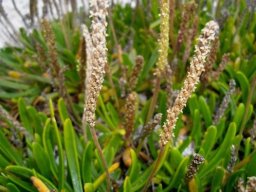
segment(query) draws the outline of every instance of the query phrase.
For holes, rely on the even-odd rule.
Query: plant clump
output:
[[[121,4],[104,0],[77,1],[77,0],[30,1],[28,15],[19,8],[17,0],[10,1],[25,27],[17,30],[10,17],[4,3],[0,0],[0,14],[1,34],[7,42],[0,50],[0,191],[9,192],[95,192],[116,191],[125,192],[214,191],[255,191],[256,161],[256,91],[256,49],[255,45],[256,17],[254,1],[211,1],[139,0],[134,4]]]

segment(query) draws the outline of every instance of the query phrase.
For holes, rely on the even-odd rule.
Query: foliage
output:
[[[126,192],[141,191],[148,181],[153,170],[158,162],[158,169],[150,184],[149,191],[220,191],[235,191],[238,180],[256,176],[256,155],[255,151],[256,141],[256,115],[254,110],[256,102],[255,86],[256,82],[256,49],[255,45],[256,17],[253,4],[245,1],[231,1],[228,5],[221,0],[215,8],[213,1],[197,1],[197,10],[188,21],[187,31],[195,30],[196,38],[206,22],[214,18],[220,23],[220,45],[216,51],[216,59],[206,78],[201,78],[201,82],[196,91],[190,98],[184,111],[179,117],[174,133],[174,142],[165,149],[161,163],[156,161],[159,154],[159,133],[167,115],[166,110],[171,105],[176,91],[181,89],[190,60],[184,60],[185,52],[191,54],[196,41],[188,32],[184,33],[184,39],[177,48],[176,43],[179,33],[184,7],[179,0],[175,2],[172,27],[170,27],[170,38],[168,62],[172,69],[170,94],[168,73],[160,79],[159,93],[152,110],[150,106],[154,96],[156,84],[155,65],[158,57],[157,44],[160,22],[158,0],[148,1],[142,0],[133,8],[129,5],[123,6],[116,4],[111,7],[109,18],[108,35],[108,65],[100,97],[98,97],[96,130],[111,177],[113,191],[122,191]],[[82,133],[82,119],[84,95],[85,62],[83,52],[84,48],[80,24],[74,21],[73,17],[85,16],[81,23],[90,24],[88,13],[66,13],[60,20],[51,21],[50,25],[54,33],[58,64],[64,76],[63,80],[52,72],[48,41],[42,32],[45,28],[34,29],[30,34],[23,28],[19,34],[21,47],[10,46],[0,49],[0,104],[14,119],[9,118],[0,110],[0,190],[9,192],[30,191],[73,191],[77,192],[106,191],[106,174],[100,156],[93,141],[91,133],[87,132],[87,139]],[[236,83],[235,91],[229,98],[223,115],[215,123],[214,118],[224,97],[230,89],[229,79],[234,79]],[[186,181],[186,175],[193,159],[192,153],[199,153],[205,160],[190,180]],[[144,56],[144,64],[137,78],[137,85],[130,91],[129,80],[137,64],[138,55]],[[127,121],[127,99],[129,94],[137,94],[132,121]],[[143,131],[158,112],[162,114],[162,120],[154,125],[150,131]],[[229,54],[229,60],[221,71],[217,73],[224,54]],[[26,134],[17,129],[16,119],[26,130]],[[191,18],[199,17],[198,24]],[[233,145],[236,151],[231,153]],[[67,90],[64,95],[61,89]],[[187,44],[190,37],[191,45]],[[59,84],[63,84],[62,89]]]

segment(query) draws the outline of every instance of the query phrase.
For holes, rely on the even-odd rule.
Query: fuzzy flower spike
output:
[[[169,0],[162,0],[161,3],[161,13],[160,15],[161,19],[160,32],[161,30],[160,36],[158,42],[159,46],[158,50],[159,54],[159,57],[156,65],[158,70],[157,73],[158,76],[160,76],[163,74],[165,67],[167,64],[168,51],[169,43]]]
[[[105,70],[105,66],[107,62],[107,58],[106,35],[106,29],[107,23],[106,18],[107,14],[108,0],[90,0],[90,16],[92,19],[91,29],[91,33],[89,35],[85,27],[84,29],[84,34],[85,40],[87,44],[86,46],[87,64],[86,62],[87,67],[87,71],[85,83],[86,92],[84,117],[85,121],[89,124],[90,128],[95,126],[95,116],[96,104],[104,79]]]
[[[200,76],[205,69],[204,67],[205,63],[211,52],[213,44],[218,36],[219,32],[219,28],[218,24],[214,21],[210,21],[205,25],[204,30],[203,28],[199,37],[197,45],[195,47],[194,55],[191,61],[191,65],[184,83],[184,85],[176,99],[173,107],[167,110],[167,117],[166,121],[163,126],[163,130],[160,136],[160,144],[162,148],[171,140],[178,116],[182,111],[186,104],[189,98],[194,91],[199,81]]]
[[[91,28],[91,32],[83,25],[83,30],[86,46],[85,45],[86,63],[86,68],[85,91],[85,103],[83,117],[83,125],[85,138],[86,140],[86,132],[87,124],[90,129],[93,139],[95,145],[98,151],[106,173],[107,179],[107,187],[106,191],[110,191],[111,183],[106,161],[103,154],[101,147],[98,141],[97,135],[95,129],[95,114],[98,96],[99,96],[103,81],[104,81],[105,69],[107,62],[106,32],[107,28],[107,9],[109,4],[108,0],[90,0],[90,18],[92,19]]]

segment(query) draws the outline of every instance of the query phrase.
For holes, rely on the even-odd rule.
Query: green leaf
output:
[[[3,192],[9,192],[9,190],[5,187],[1,185],[0,186],[0,191]]]
[[[192,139],[195,140],[196,146],[200,146],[199,145],[201,141],[202,134],[201,121],[200,113],[198,109],[195,109],[193,115],[192,114],[193,118],[193,125],[191,135]]]
[[[24,99],[19,99],[18,104],[19,113],[22,124],[24,127],[25,129],[26,127],[27,131],[33,135],[34,133],[32,127],[30,123],[29,115],[27,111],[26,106],[23,100]]]
[[[33,184],[32,186],[32,180],[31,183],[26,182],[17,177],[10,175],[6,176],[14,183],[24,189],[28,192],[37,192],[37,191],[33,186],[32,188]]]
[[[254,111],[253,105],[251,104],[250,103],[248,110],[248,112],[246,122],[249,121]]]
[[[148,62],[145,62],[143,69],[140,76],[139,77],[138,84],[139,84],[148,76],[149,72],[156,62],[158,57],[158,51],[156,50],[155,49],[152,53],[152,54]]]
[[[48,180],[48,178],[46,178],[38,173],[34,170],[24,167],[20,166],[15,166],[11,165],[6,168],[7,173],[8,172],[10,172],[20,177],[19,178],[19,180],[21,180],[20,178],[24,178],[29,179],[32,177],[30,176],[35,176],[39,178],[41,180],[48,186],[52,189],[56,189],[56,188],[51,181]]]
[[[3,99],[12,99],[22,97],[31,96],[35,96],[39,94],[40,93],[40,89],[38,87],[34,87],[32,88],[31,86],[31,88],[25,91],[17,92],[9,92],[1,91],[0,89],[0,98]]]
[[[203,140],[202,146],[201,146],[205,154],[203,155],[206,157],[207,157],[210,151],[213,147],[216,141],[217,130],[215,126],[210,126],[207,130],[204,137],[204,142]]]
[[[16,174],[17,176],[21,176],[28,179],[34,174],[32,170],[28,168],[22,166],[10,165],[11,166],[7,166],[6,169],[8,172]]]
[[[152,165],[149,167],[144,171],[142,173],[138,173],[139,175],[139,176],[136,180],[136,181],[132,183],[132,190],[130,191],[136,191],[143,187],[146,182],[152,171],[153,166]]]
[[[31,42],[32,40],[27,34],[26,30],[24,28],[20,28],[20,33],[19,37],[21,42],[25,45],[26,48],[32,51],[34,51],[34,47],[33,47]]]
[[[5,53],[4,50],[2,50],[0,51],[1,63],[5,68],[6,70],[6,68],[14,70],[19,71],[21,70],[21,66],[22,66],[18,59],[14,58],[12,52],[11,54],[9,53]]]
[[[251,176],[255,176],[256,174],[256,153],[254,153],[250,162],[247,164],[246,168],[245,172],[246,170],[246,175]]]
[[[9,182],[10,182],[6,176],[0,175],[0,183],[4,185]],[[0,186],[1,186],[1,185],[0,184]]]
[[[150,24],[150,28],[152,29],[160,25],[161,21],[159,18],[158,20],[154,21]]]
[[[238,128],[237,130],[239,133],[240,128],[245,112],[245,105],[242,103],[240,103],[236,110],[235,114],[234,115],[233,122],[235,122]]]
[[[111,103],[107,103],[106,107],[107,107],[108,110],[111,117],[113,123],[115,127],[117,127],[119,122],[119,117],[117,112],[113,105]]]
[[[3,168],[5,168],[8,164],[9,166],[9,162],[6,160],[7,159],[3,157],[1,153],[0,156],[0,169]]]
[[[45,176],[48,177],[50,176],[50,165],[49,167],[50,162],[48,157],[41,145],[36,142],[35,141],[32,145],[33,156],[41,173]]]
[[[200,110],[201,111],[206,124],[206,127],[210,127],[208,126],[212,125],[212,115],[208,105],[206,102],[207,101],[203,98],[205,97],[200,96],[199,98],[199,102]]]
[[[216,192],[221,188],[222,184],[225,174],[225,169],[221,167],[217,167],[213,176],[213,178],[211,184],[211,192]]]
[[[226,120],[225,117],[223,118],[221,118],[217,126],[217,131],[218,129],[217,134],[217,139],[218,139],[223,136],[223,133],[225,129],[225,124]]]
[[[111,133],[111,131],[112,130],[108,129],[108,127],[105,127],[107,126],[100,123],[98,123],[95,125],[95,129],[99,131],[100,132],[107,133]]]
[[[158,153],[157,155],[157,149],[155,147],[155,143],[154,134],[150,134],[152,135],[149,135],[148,140],[148,142],[150,153],[153,157],[153,158],[157,158]]]
[[[215,110],[216,104],[216,94],[215,94],[211,92],[210,91],[209,98],[208,102],[209,108],[212,114]]]
[[[197,97],[195,94],[191,94],[193,95],[189,98],[188,103],[188,104],[190,111],[190,112],[193,116],[194,111],[197,109],[199,109],[199,105]]]
[[[170,184],[163,190],[165,191],[169,191],[174,188],[177,188],[182,182],[185,175],[188,162],[189,158],[187,157],[185,157],[180,163],[174,175],[171,180]]]
[[[83,183],[88,183],[92,182],[92,174],[93,158],[93,144],[89,141],[86,146],[83,154],[82,165],[82,170],[81,168],[82,173]]]
[[[34,107],[30,106],[28,106],[27,109],[28,118],[30,119],[30,124],[34,131],[34,133],[36,133],[41,136],[42,134],[43,123],[42,125],[38,114],[38,113]]]
[[[241,71],[237,71],[236,74],[236,76],[235,76],[239,83],[241,87],[242,91],[243,102],[245,103],[247,100],[247,99],[249,92],[249,81],[245,75]]]
[[[52,139],[52,131],[51,133],[52,127],[50,123],[50,119],[47,119],[47,120],[44,127],[42,139],[43,144],[45,152],[49,162],[47,163],[49,163],[48,167],[50,167],[51,171],[56,178],[57,176],[57,172],[56,159],[55,161],[53,146],[51,141]]]
[[[68,165],[70,173],[73,186],[75,192],[81,192],[83,191],[81,182],[81,178],[79,165],[78,160],[78,155],[76,141],[74,129],[70,120],[71,119],[66,119],[64,123],[64,144],[65,146],[68,163]]]
[[[132,163],[128,171],[129,179],[131,183],[135,182],[136,180],[139,176],[138,172],[140,171],[140,166],[139,161],[135,152],[133,149],[130,149],[131,159],[132,157]]]
[[[94,192],[95,191],[93,183],[85,183],[84,188],[84,192]]]
[[[174,170],[176,170],[183,158],[181,153],[178,149],[173,147],[174,148],[171,148],[169,156],[170,160],[169,158],[168,161],[165,163],[169,163],[173,169]]]
[[[29,86],[20,82],[17,82],[5,80],[1,78],[0,81],[0,87],[8,88],[9,89],[24,90],[28,89],[29,87]]]
[[[17,187],[17,186],[12,183],[7,183],[7,185],[6,185],[9,191],[12,192],[20,192],[20,191]]]
[[[57,145],[58,149],[59,160],[58,167],[58,172],[59,186],[59,190],[64,188],[65,178],[64,155],[62,144],[61,137],[55,118],[52,118],[53,126],[53,131]]]
[[[67,46],[65,41],[65,37],[64,37],[65,35],[63,30],[67,31],[66,32],[67,35],[70,29],[65,26],[66,25],[62,25],[59,23],[55,22],[53,23],[52,24],[52,28],[54,32],[56,40],[56,44],[57,42],[58,47],[65,47]],[[64,18],[64,20],[62,21],[67,22],[67,19],[69,18]]]
[[[100,94],[99,99],[100,106],[104,115],[105,116],[101,118],[103,118],[107,121],[106,122],[112,131],[115,127],[116,128],[114,124],[109,116],[109,115],[106,108],[101,95]]]
[[[179,151],[182,152],[188,147],[192,140],[192,139],[190,136],[188,137],[182,141],[180,145],[178,147]]]
[[[65,104],[63,99],[61,97],[58,101],[58,109],[62,124],[64,124],[65,120],[70,117],[69,116],[69,115]]]
[[[218,149],[215,155],[210,159],[208,163],[204,165],[201,171],[199,171],[199,178],[203,178],[204,177],[212,171],[220,161],[224,158],[227,151],[229,150],[235,136],[236,132],[236,125],[233,121],[232,123],[230,123],[228,130],[224,139],[221,145]]]
[[[167,104],[167,94],[163,91],[160,90],[159,92],[158,99],[158,108],[157,112],[162,114],[162,119],[166,119],[166,115],[167,107],[166,102]]]
[[[248,137],[248,138],[244,140],[245,145],[244,143],[245,146],[244,151],[244,158],[248,156],[250,153],[252,147],[251,144],[252,142],[250,137]]]
[[[0,152],[11,162],[9,163],[14,163],[18,165],[21,165],[22,163],[21,155],[9,142],[3,133],[1,129],[0,130]]]
[[[124,181],[123,188],[123,192],[132,192],[132,186],[129,176],[126,176],[125,180]]]
[[[105,158],[106,162],[108,166],[112,166],[111,165],[115,157],[114,147],[113,147],[110,145],[109,145],[103,149],[103,154]]]

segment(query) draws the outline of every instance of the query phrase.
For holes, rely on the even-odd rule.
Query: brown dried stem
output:
[[[70,113],[72,120],[78,125],[79,118],[76,112],[73,108],[72,102],[65,85],[65,78],[64,74],[65,68],[63,67],[61,68],[58,61],[58,55],[56,46],[55,41],[55,36],[50,24],[47,20],[42,20],[43,35],[46,40],[48,51],[49,66],[51,70],[51,77],[53,81],[53,86],[58,88],[58,91],[61,97],[66,101],[68,109]]]
[[[188,34],[190,21],[191,21],[191,18],[195,18],[193,16],[196,10],[197,5],[196,4],[196,3],[192,1],[185,4],[183,8],[182,17],[180,27],[178,34],[175,51],[175,53],[178,53],[184,40],[185,40]]]

